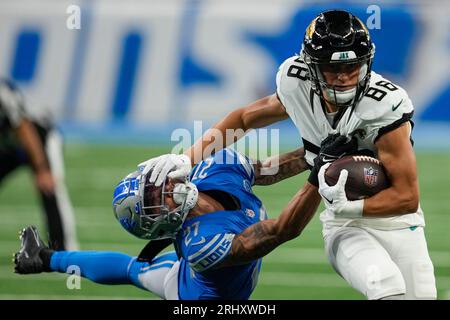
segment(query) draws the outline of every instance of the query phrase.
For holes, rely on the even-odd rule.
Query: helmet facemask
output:
[[[152,172],[149,172],[142,181],[143,185],[141,189],[143,193],[141,204],[142,205],[141,218],[141,227],[148,232],[149,239],[155,239],[174,238],[181,227],[191,209],[195,206],[198,196],[198,192],[195,186],[191,182],[176,183],[170,192],[167,187],[168,179],[166,179],[160,187],[156,187],[153,183],[148,182]],[[171,196],[174,201],[179,206],[171,210],[166,201],[166,196]]]
[[[369,55],[358,58],[353,58],[346,60],[317,61],[310,56],[302,49],[303,58],[309,70],[312,87],[315,93],[324,100],[334,105],[339,108],[351,106],[355,105],[364,95],[367,91],[369,87],[371,68],[373,56],[373,52]],[[353,87],[330,84],[325,80],[324,71],[332,73],[349,73],[358,72],[357,81]],[[338,51],[332,56],[341,54]]]
[[[115,191],[113,203],[116,217],[124,228],[131,233],[139,238],[153,240],[171,238],[175,238],[190,210],[195,206],[198,196],[198,192],[196,186],[189,182],[178,183],[169,191],[172,186],[168,179],[163,182],[162,186],[158,187],[149,182],[151,171],[145,175],[137,172],[133,174],[121,181]],[[166,202],[166,196],[172,197],[174,201],[178,206],[172,209]]]
[[[321,13],[312,21],[306,30],[302,44],[301,55],[309,70],[309,75],[313,90],[321,99],[339,108],[353,106],[362,98],[369,88],[372,63],[375,50],[375,46],[371,40],[368,29],[361,20],[349,12],[342,10],[329,10]],[[343,88],[336,84],[336,76],[344,70],[350,70],[357,65],[359,69],[359,75],[353,88]],[[325,80],[323,69],[333,74],[329,79],[330,83]]]

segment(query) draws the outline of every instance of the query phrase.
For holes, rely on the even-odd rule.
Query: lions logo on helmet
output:
[[[115,216],[124,229],[125,229],[132,234],[140,238],[144,237],[145,233],[143,229],[139,228],[141,210],[140,209],[139,183],[141,177],[137,172],[129,175],[119,182],[114,191],[113,200],[113,208]]]
[[[187,181],[180,183],[176,183],[172,190],[166,190],[166,180],[160,188],[147,181],[151,175],[151,171],[146,174],[137,171],[128,175],[118,183],[114,191],[113,198],[113,210],[116,218],[124,229],[135,236],[142,239],[153,240],[169,238],[174,238],[184,222],[190,209],[194,207],[197,201],[198,195],[198,191],[195,185]],[[165,197],[170,195],[179,207],[171,208],[165,203]]]

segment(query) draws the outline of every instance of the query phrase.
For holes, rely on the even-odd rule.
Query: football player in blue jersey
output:
[[[137,258],[115,252],[87,251],[54,251],[46,247],[40,239],[35,227],[24,228],[21,235],[21,250],[15,254],[15,271],[22,274],[46,272],[67,272],[69,266],[78,266],[83,277],[102,284],[131,284],[154,293],[164,299],[248,299],[257,283],[262,257],[284,242],[298,236],[313,216],[321,200],[316,188],[308,183],[297,193],[276,219],[268,219],[262,201],[252,192],[252,184],[270,184],[303,171],[307,169],[303,148],[280,156],[278,173],[270,176],[261,175],[261,163],[254,164],[246,157],[228,148],[220,151],[196,165],[186,181],[179,181],[168,178],[158,187],[149,181],[152,171],[145,173],[141,170],[132,173],[119,182],[114,192],[113,205],[115,216],[126,230],[139,238],[151,240]],[[176,250],[155,256],[172,242]]]

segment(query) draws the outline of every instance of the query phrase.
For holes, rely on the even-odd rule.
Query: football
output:
[[[381,162],[377,159],[372,157],[361,155],[352,155],[343,157],[335,161],[329,166],[325,172],[325,180],[329,186],[335,185],[339,178],[341,170],[346,169],[348,172],[348,176],[345,189],[348,200],[356,200],[366,198],[374,195],[384,189],[389,187],[390,183]]]

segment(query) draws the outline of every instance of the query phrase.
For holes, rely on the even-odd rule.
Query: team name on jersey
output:
[[[231,248],[232,241],[235,235],[233,234],[219,234],[206,244],[199,250],[195,253],[189,256],[188,260],[192,269],[197,272],[201,272],[209,269],[220,261],[225,258]]]

